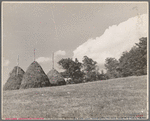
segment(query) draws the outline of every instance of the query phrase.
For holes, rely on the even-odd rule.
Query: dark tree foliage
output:
[[[117,70],[117,69],[119,65],[118,61],[114,58],[106,58],[105,63],[105,67],[107,71],[106,75],[107,79],[112,78],[117,78],[119,75],[118,71]]]
[[[120,59],[119,60],[119,66],[118,70],[119,74],[123,77],[132,76],[133,74],[133,68],[131,68],[135,65],[130,66],[132,62],[131,60],[133,59],[131,54],[128,52],[123,52],[123,53]],[[134,51],[135,47],[131,50]],[[129,59],[130,57],[130,61]]]
[[[119,71],[122,77],[123,75],[123,77],[135,75],[138,76],[147,74],[147,38],[145,37],[143,37],[139,39],[139,43],[136,43],[136,46],[132,47],[132,49],[128,52],[125,53],[124,51],[123,55],[120,57],[119,62]]]
[[[65,78],[69,78],[69,74],[65,71],[64,72],[60,72],[61,75]]]
[[[98,80],[106,80],[106,73],[105,75],[103,70],[101,70],[101,73],[98,73]]]
[[[82,64],[84,75],[84,79],[87,81],[93,81],[97,80],[97,73],[98,73],[96,69],[97,65],[96,66],[97,62],[95,61],[94,61],[90,58],[86,56],[83,57],[83,62],[82,60],[83,64]]]
[[[135,44],[138,46],[139,58],[138,62],[139,64],[138,63],[140,70],[140,75],[146,75],[147,73],[147,37],[143,38],[145,37],[141,38],[139,44]]]
[[[73,81],[76,81],[73,83],[80,83],[82,81],[81,77],[82,79],[83,73],[81,72],[81,68],[82,64],[77,60],[77,57],[74,62],[71,58],[66,58],[68,59],[62,59],[58,62],[59,66],[60,64],[65,70],[66,71],[61,74],[65,77],[72,78]]]
[[[92,59],[86,56],[84,56],[83,59],[82,63],[83,61],[83,65],[84,71],[89,71],[87,72],[92,71],[96,69],[96,66],[97,62],[92,60]]]
[[[134,45],[129,52],[123,52],[121,57],[119,59],[119,63],[116,59],[112,58],[107,58],[106,61],[105,68],[106,66],[107,74],[107,78],[125,77],[130,76],[137,75],[135,76],[146,75],[147,73],[147,37],[143,37],[139,39],[139,43],[135,43],[135,47]]]

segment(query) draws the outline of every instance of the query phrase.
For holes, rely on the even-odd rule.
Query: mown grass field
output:
[[[140,76],[138,77],[134,76],[132,77],[122,78],[107,80],[77,84],[53,87],[39,88],[35,88],[22,90],[6,91],[3,92],[3,111],[2,118],[39,118],[60,119],[72,119],[81,118],[85,119],[90,118],[113,117],[129,117],[133,116],[142,115],[146,118],[147,114],[147,76]]]

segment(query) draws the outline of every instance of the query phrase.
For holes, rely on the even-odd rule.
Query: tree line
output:
[[[135,44],[131,49],[130,51],[126,51],[122,53],[121,58],[120,56],[119,60],[118,60],[114,58],[106,58],[105,62],[105,66],[107,71],[106,76],[108,79],[111,78],[125,77],[130,76],[135,76],[146,75],[147,73],[147,37],[143,37],[139,39],[139,43],[135,43]]]
[[[82,63],[78,61],[77,57],[75,60],[75,61],[71,58],[61,59],[58,63],[65,71],[61,73],[64,78],[71,78],[72,80],[73,81],[69,83],[81,83],[90,81],[103,80],[115,78],[131,76],[136,75],[136,76],[145,75],[147,74],[147,37],[143,37],[139,39],[139,43],[135,43],[135,47],[134,45],[129,52],[126,51],[122,53],[121,57],[118,60],[114,58],[110,57],[106,58],[105,60],[105,64],[106,74],[102,69],[100,73],[99,70],[99,68],[97,62],[93,60],[93,59],[86,56],[83,57]]]

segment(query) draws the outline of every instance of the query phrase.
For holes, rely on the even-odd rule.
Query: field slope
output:
[[[69,85],[53,87],[39,88],[35,88],[22,90],[4,91],[3,94],[3,111],[2,118],[42,118],[61,119],[65,119],[84,118],[82,119],[90,118],[113,117],[129,117],[133,116],[142,115],[145,117],[147,116],[147,76],[140,76],[138,77],[134,76],[132,77],[122,78],[100,81],[86,83]]]

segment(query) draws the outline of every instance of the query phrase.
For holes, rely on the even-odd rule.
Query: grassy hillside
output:
[[[142,76],[138,77],[134,76],[132,77],[122,78],[100,81],[92,82],[80,84],[67,85],[63,86],[52,87],[40,88],[35,88],[22,90],[4,91],[3,94],[3,113],[2,117],[5,118],[45,118],[60,119],[65,118],[63,119],[85,118],[83,119],[90,118],[113,117],[128,117],[140,115],[143,115],[143,117],[146,117],[147,113],[147,76]]]

